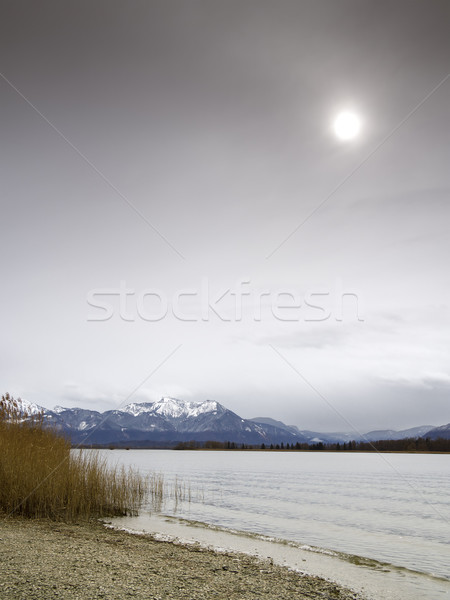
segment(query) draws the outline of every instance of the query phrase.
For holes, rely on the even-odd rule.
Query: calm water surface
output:
[[[140,450],[120,451],[103,451],[112,464],[134,465],[143,473],[163,473],[166,481],[182,480],[191,489],[191,502],[169,502],[161,509],[166,514],[237,530],[255,533],[373,559],[450,580],[450,455],[308,453],[290,452],[225,452]]]

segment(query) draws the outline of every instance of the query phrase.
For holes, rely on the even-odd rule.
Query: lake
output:
[[[258,547],[257,541],[270,546],[270,555],[293,567],[306,566],[312,561],[335,559],[324,569],[329,578],[349,584],[354,581],[372,597],[387,597],[383,586],[389,585],[389,598],[450,598],[450,457],[446,455],[414,454],[315,453],[288,452],[135,450],[101,450],[110,463],[134,466],[142,473],[163,473],[168,484],[177,480],[185,492],[185,501],[171,499],[156,511],[168,517],[163,519],[149,506],[138,519],[131,518],[114,522],[128,528],[164,533],[173,529],[175,538],[190,535],[192,539],[216,540],[215,546],[231,544],[225,540],[227,529],[237,538],[248,538],[257,553],[269,552]],[[243,540],[236,549],[246,549]],[[364,557],[373,561],[361,561],[356,557]]]

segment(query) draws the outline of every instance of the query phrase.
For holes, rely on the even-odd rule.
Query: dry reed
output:
[[[4,514],[72,520],[94,517],[135,514],[146,498],[147,484],[137,472],[117,467],[112,469],[96,452],[71,451],[70,442],[45,424],[43,415],[25,415],[15,400],[6,393],[0,402],[0,509]]]

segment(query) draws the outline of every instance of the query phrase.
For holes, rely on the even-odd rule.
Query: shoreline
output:
[[[324,450],[273,448],[274,449],[266,448],[264,449],[258,448],[184,448],[153,446],[134,446],[90,445],[73,445],[70,450],[107,450],[112,451],[149,450],[187,452],[250,452],[273,453],[288,453],[292,454],[299,453],[326,454],[326,453],[346,455],[359,454],[405,454],[434,455],[449,455],[450,451],[434,450],[339,450],[322,449]]]
[[[305,575],[275,564],[270,560],[262,560],[246,554],[225,551],[220,553],[200,546],[158,540],[149,534],[138,535],[106,527],[101,522],[77,523],[72,524],[42,520],[29,520],[18,518],[2,518],[0,522],[0,595],[3,600],[51,600],[55,599],[70,600],[128,600],[133,597],[148,600],[224,600],[292,600],[293,596],[311,599],[363,600],[363,596],[320,577]]]
[[[137,535],[150,535],[158,539],[184,545],[199,545],[203,548],[217,552],[230,552],[254,557],[294,571],[302,575],[314,576],[330,581],[344,589],[352,590],[358,597],[368,600],[396,600],[428,598],[448,598],[450,593],[450,581],[437,576],[369,558],[303,544],[244,531],[240,531],[180,517],[152,512],[135,517],[125,517],[112,519],[104,522],[110,527]]]

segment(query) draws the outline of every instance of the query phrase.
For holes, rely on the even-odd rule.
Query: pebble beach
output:
[[[7,519],[0,520],[0,597],[4,600],[127,600],[134,598],[149,600],[269,600],[317,599],[362,600],[361,596],[332,582],[317,577],[305,575],[243,554],[220,553],[194,546],[187,546],[157,540],[147,535],[136,535],[108,528],[98,522],[69,524],[45,520]]]

